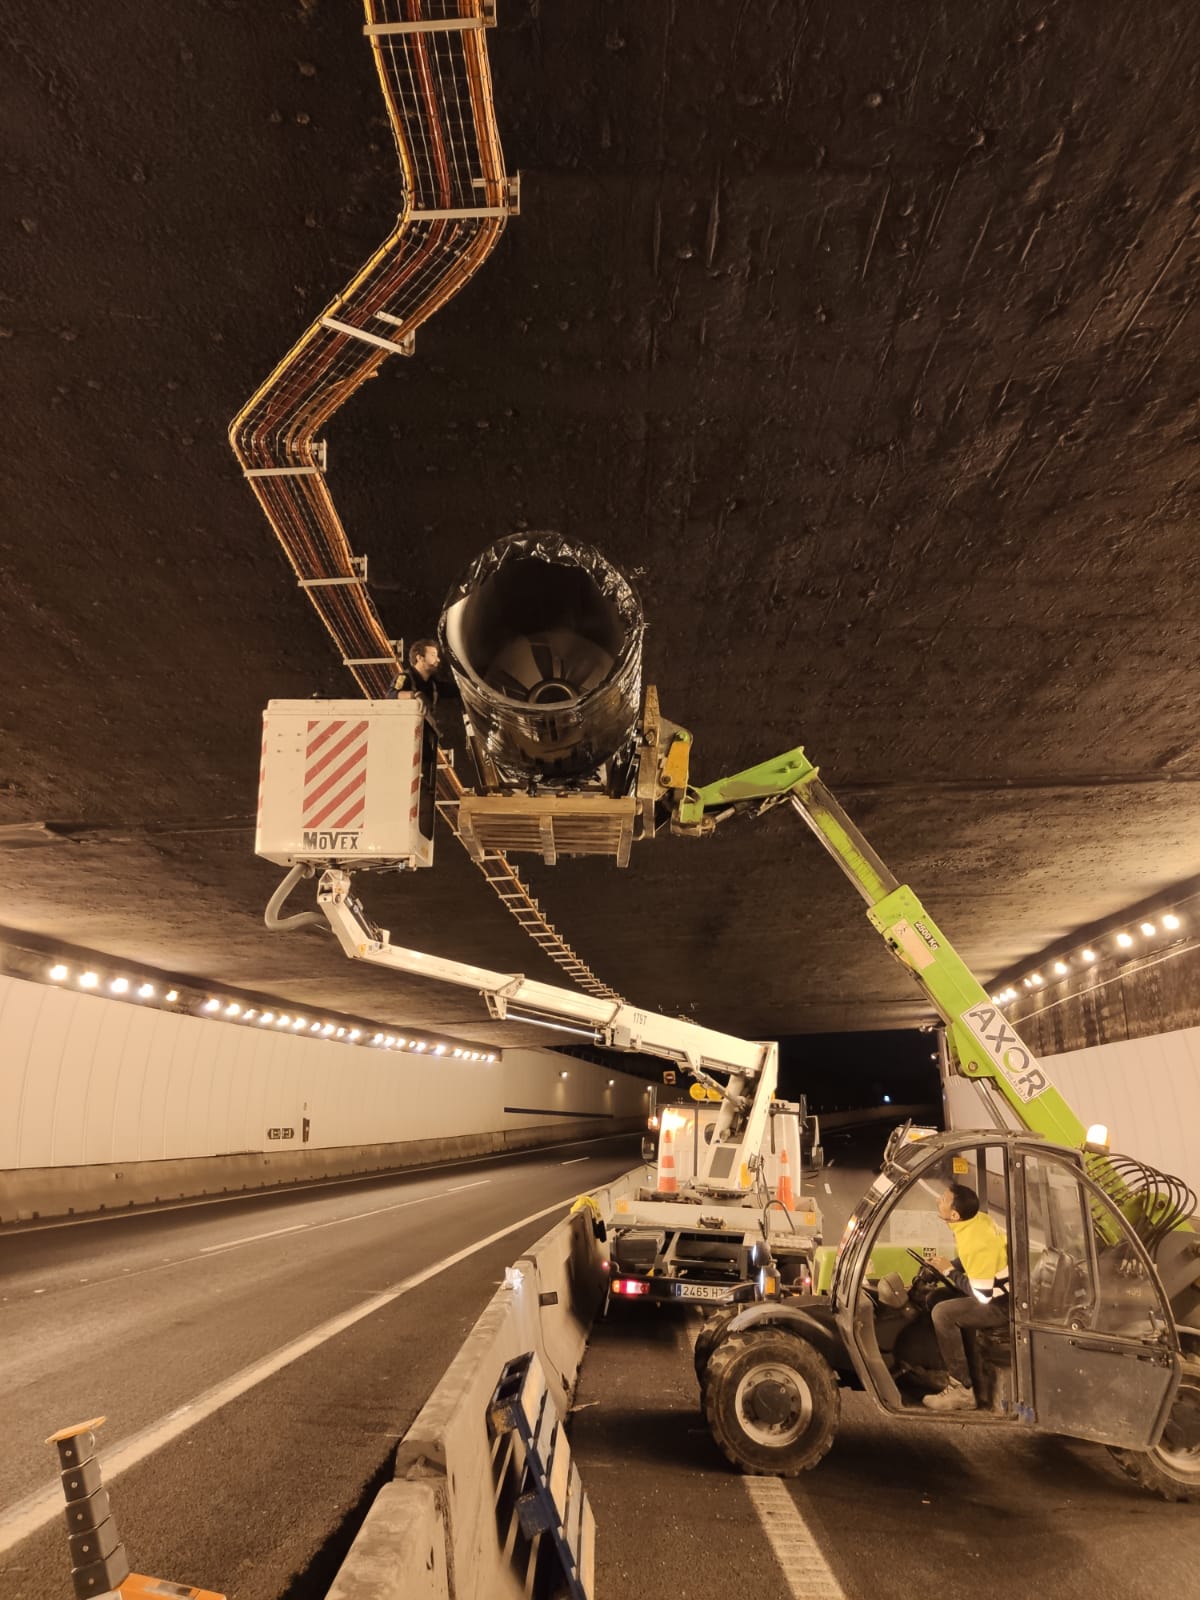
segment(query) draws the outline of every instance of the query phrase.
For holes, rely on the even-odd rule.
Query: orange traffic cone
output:
[[[779,1161],[779,1174],[777,1186],[776,1197],[780,1204],[792,1210],[794,1204],[794,1197],[789,1168],[789,1161],[787,1148],[785,1144],[781,1149]]]
[[[678,1189],[672,1145],[673,1141],[670,1129],[665,1129],[662,1136],[660,1151],[660,1162],[658,1186],[658,1193],[677,1193]]]

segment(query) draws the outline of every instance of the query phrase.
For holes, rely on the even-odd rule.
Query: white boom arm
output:
[[[639,1052],[677,1062],[697,1080],[722,1092],[723,1102],[711,1143],[704,1147],[697,1179],[704,1188],[742,1193],[749,1156],[760,1153],[777,1081],[779,1047],[773,1042],[749,1042],[684,1020],[647,1012],[511,974],[478,967],[391,944],[389,932],[372,924],[351,891],[350,873],[328,868],[320,879],[316,900],[347,956],[411,974],[473,989],[482,994],[492,1016],[504,1020],[512,1006],[541,1019],[587,1028],[600,1043],[617,1050]],[[746,1091],[755,1082],[753,1097]]]

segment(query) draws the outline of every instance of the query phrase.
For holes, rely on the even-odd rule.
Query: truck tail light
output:
[[[644,1280],[619,1278],[613,1281],[612,1292],[619,1295],[628,1296],[635,1296],[647,1294],[650,1288],[649,1282]]]

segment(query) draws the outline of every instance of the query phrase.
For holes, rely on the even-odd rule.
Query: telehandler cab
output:
[[[1195,1200],[1183,1186],[1133,1162],[1107,1156],[1088,1173],[1085,1155],[1027,1133],[945,1133],[899,1146],[853,1213],[834,1258],[831,1292],[724,1310],[708,1321],[696,1344],[696,1362],[705,1418],[722,1453],[744,1472],[791,1476],[818,1464],[837,1433],[841,1387],[864,1390],[882,1411],[895,1419],[937,1421],[921,1400],[941,1384],[943,1368],[929,1314],[937,1300],[959,1292],[925,1258],[945,1246],[936,1202],[949,1180],[975,1188],[985,1212],[1008,1234],[1011,1326],[966,1334],[978,1407],[944,1419],[979,1427],[1032,1427],[1106,1444],[1131,1478],[1171,1499],[1200,1500],[1200,1328],[1177,1321],[1177,1312],[1196,1318],[1197,1235],[1178,1227]]]

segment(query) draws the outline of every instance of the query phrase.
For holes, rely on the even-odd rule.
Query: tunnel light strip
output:
[[[81,966],[73,969],[67,962],[55,962],[41,972],[43,981],[88,992],[102,992],[131,1001],[158,1003],[159,1008],[185,1006],[201,1017],[243,1025],[270,1026],[340,1043],[399,1050],[442,1058],[490,1064],[501,1060],[502,1051],[470,1048],[448,1041],[372,1032],[369,1023],[352,1024],[326,1018],[312,1019],[307,1016],[251,1005],[210,993],[203,998],[181,1001],[180,990],[170,987],[159,1000],[159,991],[154,982],[120,974],[106,977],[93,967]]]
[[[1092,966],[1106,954],[1116,961],[1127,960],[1129,952],[1135,949],[1139,938],[1145,941],[1175,941],[1185,928],[1185,920],[1178,910],[1170,910],[1142,920],[1134,928],[1132,924],[1115,929],[1075,952],[1058,957],[1049,966],[1054,979],[1063,979],[1075,972]],[[1022,990],[1032,993],[1046,986],[1046,977],[1040,969],[1028,973],[1019,980]],[[992,1004],[1004,1005],[1016,1000],[1021,992],[1014,983],[991,994]]]

